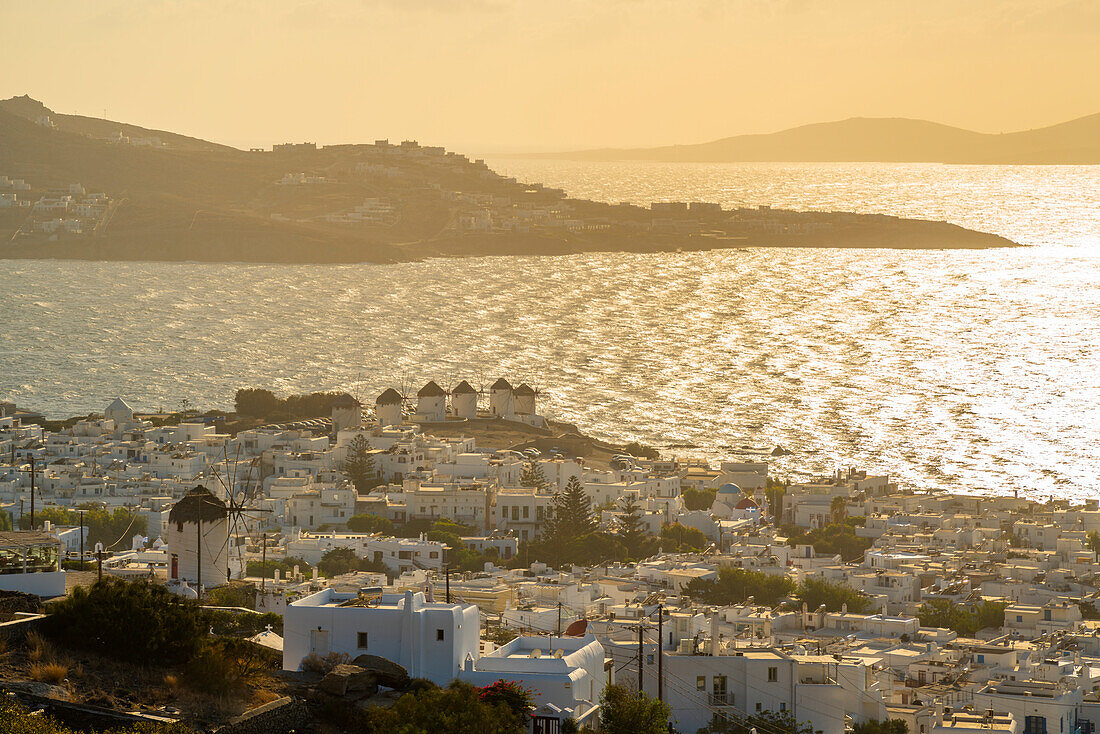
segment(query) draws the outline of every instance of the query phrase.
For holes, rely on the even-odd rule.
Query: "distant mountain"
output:
[[[55,129],[95,138],[106,138],[119,134],[131,138],[140,138],[148,140],[158,140],[164,145],[175,149],[200,151],[233,150],[226,146],[165,131],[150,129],[100,118],[96,118],[77,115],[59,114],[46,107],[43,103],[28,96],[24,95],[0,101],[0,110],[31,121],[36,121],[43,117],[49,117]]]
[[[635,149],[602,149],[539,155],[533,157],[596,161],[633,160],[699,162],[840,162],[844,161],[891,162],[934,162],[967,164],[1100,164],[1100,117],[1099,113],[1049,127],[1005,134],[985,134],[922,120],[898,118],[858,118],[806,125],[769,134],[741,135],[706,143]]]
[[[757,246],[956,248],[1012,246],[1007,239],[941,222],[827,212],[723,211],[716,205],[686,207],[664,214],[648,209],[566,198],[564,191],[500,176],[479,160],[414,142],[324,146],[302,143],[245,151],[181,135],[108,120],[59,114],[25,95],[0,103],[0,257],[123,260],[298,262],[398,262],[425,258],[521,254],[557,255],[593,251],[672,251]]]

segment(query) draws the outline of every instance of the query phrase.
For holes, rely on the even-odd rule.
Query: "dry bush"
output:
[[[49,642],[38,632],[32,630],[25,636],[25,644],[28,660],[34,663],[46,661],[53,657],[53,649]]]
[[[183,681],[188,688],[204,694],[216,696],[226,696],[240,689],[241,683],[231,660],[212,646],[208,646],[192,659],[186,666]]]
[[[30,666],[29,673],[32,680],[56,685],[62,682],[66,679],[68,672],[68,667],[59,663],[35,663]]]
[[[176,695],[180,686],[180,682],[177,676],[170,674],[166,674],[164,677],[164,685],[171,695]]]
[[[302,660],[301,667],[303,671],[318,673],[324,675],[332,671],[337,665],[342,664],[350,663],[352,659],[347,653],[335,652],[330,652],[327,656],[321,657],[315,653],[311,653]]]

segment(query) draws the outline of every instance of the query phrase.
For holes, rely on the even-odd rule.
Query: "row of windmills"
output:
[[[434,381],[430,381],[417,392],[415,410],[411,410],[411,398],[404,396],[393,387],[386,390],[375,399],[375,413],[378,426],[402,425],[407,422],[432,423],[457,420],[498,419],[512,420],[540,426],[546,422],[537,412],[538,391],[526,383],[514,388],[506,379],[500,378],[487,389],[477,390],[465,379],[449,391],[445,390]],[[357,429],[363,425],[362,404],[350,395],[344,394],[334,400],[332,410],[333,431]],[[480,403],[487,392],[489,405],[486,410],[480,410]]]

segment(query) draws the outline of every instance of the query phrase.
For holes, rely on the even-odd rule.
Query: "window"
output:
[[[770,682],[778,682],[778,671],[777,667],[768,667],[767,680]]]
[[[762,709],[762,705],[759,701],[755,704],[755,708],[756,712],[760,712]]]
[[[706,676],[697,676],[697,690],[705,690],[706,686]]]
[[[1025,716],[1025,723],[1024,734],[1045,734],[1046,730],[1046,722],[1045,717],[1037,716]]]
[[[364,649],[368,648],[368,632],[358,632],[357,637],[357,647],[360,649]]]
[[[1023,619],[1022,615],[1018,615],[1016,618],[1016,620],[1018,623],[1022,623]]]
[[[445,637],[445,633],[444,629],[436,629],[436,641],[444,641]]]
[[[984,654],[978,654],[977,657],[977,662],[980,663],[985,663]]]
[[[524,505],[522,509],[522,516],[525,520],[529,518],[529,506]],[[1049,616],[1049,611],[1048,614]]]
[[[654,656],[653,654],[649,654],[647,655],[646,664],[651,666],[654,662]]]
[[[713,677],[712,690],[712,704],[723,705],[727,703],[727,678],[723,675],[717,675]]]
[[[780,705],[780,711],[786,711],[786,704],[785,702],[781,702]]]
[[[434,551],[430,552],[430,558],[434,559],[439,557],[438,556],[438,552],[437,551]]]

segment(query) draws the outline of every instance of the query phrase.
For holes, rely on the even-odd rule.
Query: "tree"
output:
[[[144,535],[148,532],[147,519],[144,515],[139,515],[126,508],[117,508],[112,512],[88,502],[80,507],[85,510],[83,521],[87,530],[85,545],[87,549],[93,549],[96,543],[102,543],[107,550],[123,547],[129,548],[131,538],[135,535]],[[48,520],[56,526],[79,526],[81,519],[80,511],[53,507],[49,507],[36,512],[35,522],[40,528],[44,521]],[[19,520],[20,529],[30,529],[30,515],[23,515]]]
[[[535,705],[531,690],[513,681],[501,679],[489,685],[480,688],[479,693],[480,700],[491,705],[502,704],[515,713],[518,717],[525,718],[528,712]]]
[[[270,416],[282,408],[282,401],[274,395],[272,391],[264,389],[237,389],[235,397],[235,411],[240,415],[263,418]]]
[[[520,486],[534,488],[539,492],[546,491],[550,485],[541,466],[537,461],[532,460],[525,463],[520,479]]]
[[[847,498],[843,496],[838,496],[833,498],[830,504],[830,512],[833,523],[843,523],[847,516]]]
[[[699,729],[696,734],[750,734],[753,730],[770,734],[813,734],[813,729],[809,722],[798,722],[790,712],[763,711],[746,717],[734,717],[715,713],[709,725]]]
[[[544,534],[545,539],[557,544],[567,544],[582,536],[595,531],[597,527],[597,522],[593,515],[590,499],[577,478],[574,476],[569,479],[566,489],[554,496],[549,519]]]
[[[623,446],[623,451],[631,456],[655,460],[659,459],[659,451],[654,448],[645,446],[636,441],[633,441]]]
[[[777,481],[773,480],[769,476],[766,480],[765,497],[768,503],[768,514],[773,518],[781,518],[783,510],[783,500],[785,493],[785,486]]]
[[[805,544],[812,545],[819,554],[826,555],[839,554],[843,560],[848,562],[861,559],[866,549],[871,547],[872,539],[856,536],[854,528],[862,518],[848,518],[842,523],[832,523],[823,528],[814,529],[808,532],[796,525],[783,525],[782,530],[788,538],[788,544],[792,546]]]
[[[1095,553],[1100,553],[1100,532],[1092,531],[1087,534],[1087,544],[1090,550],[1091,550]]]
[[[467,683],[455,680],[446,689],[430,685],[418,687],[414,692],[406,693],[389,708],[372,707],[361,713],[357,726],[346,727],[353,730],[372,732],[398,732],[402,734],[435,734],[441,732],[452,734],[522,734],[526,729],[526,716],[517,713],[511,706],[509,701],[497,700],[491,694],[486,701],[482,696],[482,690]]]
[[[908,734],[908,724],[902,719],[894,719],[872,720],[874,719],[861,723],[855,723],[853,726],[853,734]]]
[[[389,519],[380,516],[367,513],[353,515],[347,522],[347,527],[349,531],[362,533],[380,533],[384,535],[392,535],[394,531],[394,525]]]
[[[661,546],[665,551],[678,552],[694,552],[701,551],[709,545],[709,541],[706,536],[701,530],[675,522],[662,526],[660,537]]]
[[[689,510],[695,511],[700,510],[710,510],[716,495],[716,489],[711,488],[699,490],[689,488],[683,490],[681,494],[685,507]]]
[[[865,613],[871,606],[871,599],[865,595],[842,584],[835,584],[819,579],[810,578],[803,581],[800,585],[796,594],[800,601],[806,605],[809,610],[815,610],[823,604],[828,612],[839,612],[847,604],[847,611],[856,614]]]
[[[331,577],[348,573],[359,570],[359,558],[350,547],[338,547],[325,552],[318,564],[318,569],[323,576]]]
[[[44,632],[66,645],[93,650],[109,656],[143,664],[158,661],[176,663],[185,661],[197,652],[206,633],[207,625],[202,611],[198,604],[170,592],[163,586],[143,580],[131,582],[108,576],[89,587],[78,587],[66,598],[51,604],[44,622]]]
[[[667,734],[670,709],[668,704],[650,698],[643,693],[617,685],[605,686],[601,699],[600,720],[600,734]]]
[[[626,548],[631,557],[637,558],[641,556],[646,537],[639,506],[634,494],[628,494],[621,500],[620,507],[621,514],[617,519],[617,528],[616,535]]]
[[[355,487],[358,494],[366,494],[380,483],[378,472],[374,459],[370,454],[370,446],[368,441],[361,433],[357,433],[349,442],[344,463],[344,472]]]
[[[706,580],[695,578],[683,586],[683,594],[693,600],[707,604],[729,605],[743,602],[750,596],[754,597],[754,602],[759,605],[772,607],[776,605],[791,595],[795,588],[794,584],[787,576],[766,574],[762,572],[728,567],[724,567],[719,570],[718,579]]]
[[[935,599],[925,603],[919,608],[917,616],[922,626],[948,628],[953,630],[963,637],[971,637],[979,630],[988,627],[1002,627],[1004,622],[1005,603],[984,601],[969,608],[962,607],[949,600]]]
[[[303,573],[310,573],[314,567],[303,559],[291,556],[287,556],[280,560],[269,559],[265,562],[257,561],[248,561],[246,565],[246,572],[247,576],[273,578],[275,570],[279,570],[281,577],[286,578],[292,574],[295,566],[299,566],[299,571]]]
[[[0,531],[10,531],[13,529],[13,525],[11,515],[5,511],[0,511]]]

